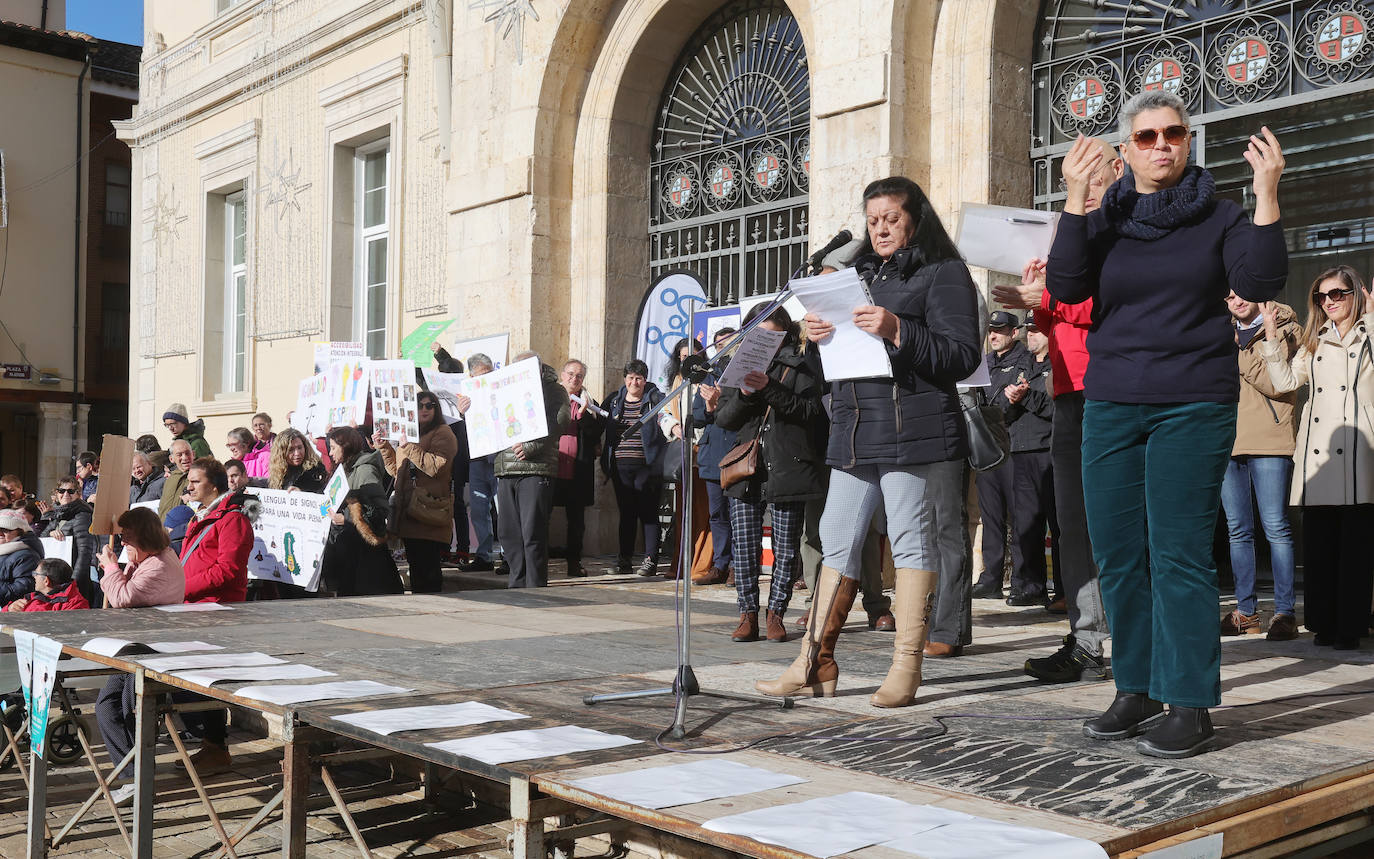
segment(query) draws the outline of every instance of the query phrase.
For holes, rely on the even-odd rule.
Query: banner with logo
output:
[[[688,333],[690,309],[694,303],[700,309],[709,303],[703,284],[692,274],[687,272],[676,272],[663,275],[656,280],[644,298],[639,311],[633,353],[649,366],[648,380],[666,389],[666,370],[673,346]]]
[[[52,692],[62,648],[60,642],[17,629],[14,633],[21,685],[29,722],[30,746],[33,754],[41,758],[45,756],[47,733]]]

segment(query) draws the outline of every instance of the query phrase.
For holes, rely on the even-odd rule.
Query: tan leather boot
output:
[[[938,580],[937,574],[931,571],[900,568],[896,570],[896,593],[893,605],[896,627],[893,661],[884,682],[870,700],[873,706],[887,708],[910,706],[921,683],[921,666],[928,633],[928,624]]]
[[[735,642],[753,642],[759,640],[758,611],[751,612],[741,612],[740,621],[736,629],[732,634],[731,640]]]
[[[833,569],[822,567],[813,599],[811,620],[803,637],[800,654],[777,680],[756,682],[755,688],[765,694],[777,696],[809,695],[829,698],[834,695],[838,677],[838,668],[833,656],[835,644],[859,590],[858,580],[843,577]]]

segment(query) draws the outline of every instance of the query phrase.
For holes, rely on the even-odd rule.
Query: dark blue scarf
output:
[[[1125,237],[1148,241],[1156,240],[1165,236],[1173,229],[1189,222],[1210,211],[1215,191],[1215,182],[1209,171],[1195,165],[1187,167],[1177,185],[1151,194],[1141,194],[1135,189],[1134,182],[1129,174],[1113,184],[1103,196],[1102,207],[1105,217],[1117,233]]]

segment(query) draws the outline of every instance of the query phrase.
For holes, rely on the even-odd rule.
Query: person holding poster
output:
[[[268,488],[283,490],[293,489],[309,493],[321,493],[330,478],[313,443],[301,432],[293,428],[288,428],[275,436],[272,446],[272,453],[268,467]]]
[[[432,391],[424,390],[417,394],[419,440],[394,446],[379,433],[373,439],[375,449],[382,457],[387,472],[397,479],[395,489],[400,515],[393,527],[405,546],[412,593],[438,592],[442,590],[441,554],[450,546],[453,523],[452,467],[458,451],[458,441],[443,419],[438,398]]]
[[[339,596],[356,596],[403,593],[403,589],[397,568],[386,541],[386,525],[389,505],[385,487],[386,469],[380,454],[367,449],[365,439],[357,429],[344,426],[333,428],[328,435],[331,457],[344,472],[350,488],[341,511],[331,514],[331,527],[321,561],[321,580],[324,588]]]

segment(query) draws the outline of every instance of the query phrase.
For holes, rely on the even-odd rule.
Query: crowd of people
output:
[[[867,235],[824,260],[828,270],[853,266],[873,297],[847,320],[791,317],[784,308],[760,304],[742,320],[784,335],[770,366],[729,388],[687,369],[706,344],[686,339],[675,345],[665,382],[698,379],[669,404],[641,359],[624,364],[622,383],[599,402],[585,389],[586,363],[540,364],[548,435],[473,460],[463,420],[449,421],[419,376],[419,440],[394,445],[369,426],[333,426],[322,439],[274,426],[266,413],[227,434],[224,461],[214,459],[201,423],[175,402],[162,415],[172,440],[164,452],[153,435],[137,439],[128,501],[116,535],[128,556],[88,532],[99,487],[98,457],[83,453],[48,502],[34,502],[11,475],[0,479],[0,607],[28,611],[307,596],[300,588],[247,581],[255,503],[250,487],[318,492],[342,468],[350,490],[331,522],[320,570],[321,591],[338,595],[401,593],[407,587],[396,561],[404,556],[411,592],[440,591],[443,563],[506,574],[508,587],[546,586],[552,552],[565,556],[570,577],[586,576],[583,535],[598,483],[611,486],[619,518],[615,571],[657,575],[667,539],[659,510],[672,505],[692,562],[669,573],[734,588],[740,618],[732,641],[787,641],[786,613],[799,590],[807,597],[800,653],[779,677],[755,684],[766,695],[834,695],[838,680],[837,640],[860,594],[870,628],[894,634],[892,665],[870,703],[895,708],[915,703],[924,657],[958,658],[972,641],[972,599],[1066,613],[1069,630],[1060,651],[1025,662],[1024,672],[1046,683],[1108,678],[1104,648],[1110,634],[1117,696],[1108,711],[1084,724],[1084,734],[1103,741],[1138,736],[1142,753],[1177,758],[1199,753],[1213,738],[1208,709],[1220,703],[1219,637],[1263,631],[1256,597],[1255,509],[1267,541],[1276,589],[1270,640],[1298,637],[1289,505],[1304,513],[1306,625],[1320,645],[1351,650],[1367,634],[1374,560],[1358,541],[1374,523],[1374,360],[1364,280],[1347,266],[1324,271],[1313,283],[1304,325],[1291,307],[1273,303],[1289,273],[1276,193],[1285,161],[1268,129],[1251,138],[1244,156],[1253,170],[1253,214],[1218,196],[1210,173],[1189,163],[1189,114],[1177,96],[1159,90],[1135,96],[1123,110],[1120,145],[1080,137],[1063,160],[1065,207],[1048,260],[1027,260],[1020,285],[993,288],[1002,309],[989,313],[965,263],[918,184],[899,176],[871,183],[861,195]],[[892,376],[827,382],[818,354],[843,320],[883,341]],[[101,697],[101,725],[114,757],[130,744],[129,689],[113,680]],[[969,461],[970,412],[1002,427],[1007,455],[1000,465],[977,472]],[[1224,509],[1238,607],[1221,618],[1211,535]],[[201,727],[207,766],[226,762],[223,724],[208,716]],[[440,370],[482,375],[494,367],[485,354],[462,363],[435,346]],[[35,535],[75,541],[72,564],[46,559]],[[550,549],[552,508],[566,510],[566,545]],[[771,575],[766,598],[760,595],[765,524],[771,529]],[[975,572],[971,525],[981,520],[982,575]],[[894,597],[883,594],[884,554],[890,557]],[[713,356],[736,331],[713,332]]]

